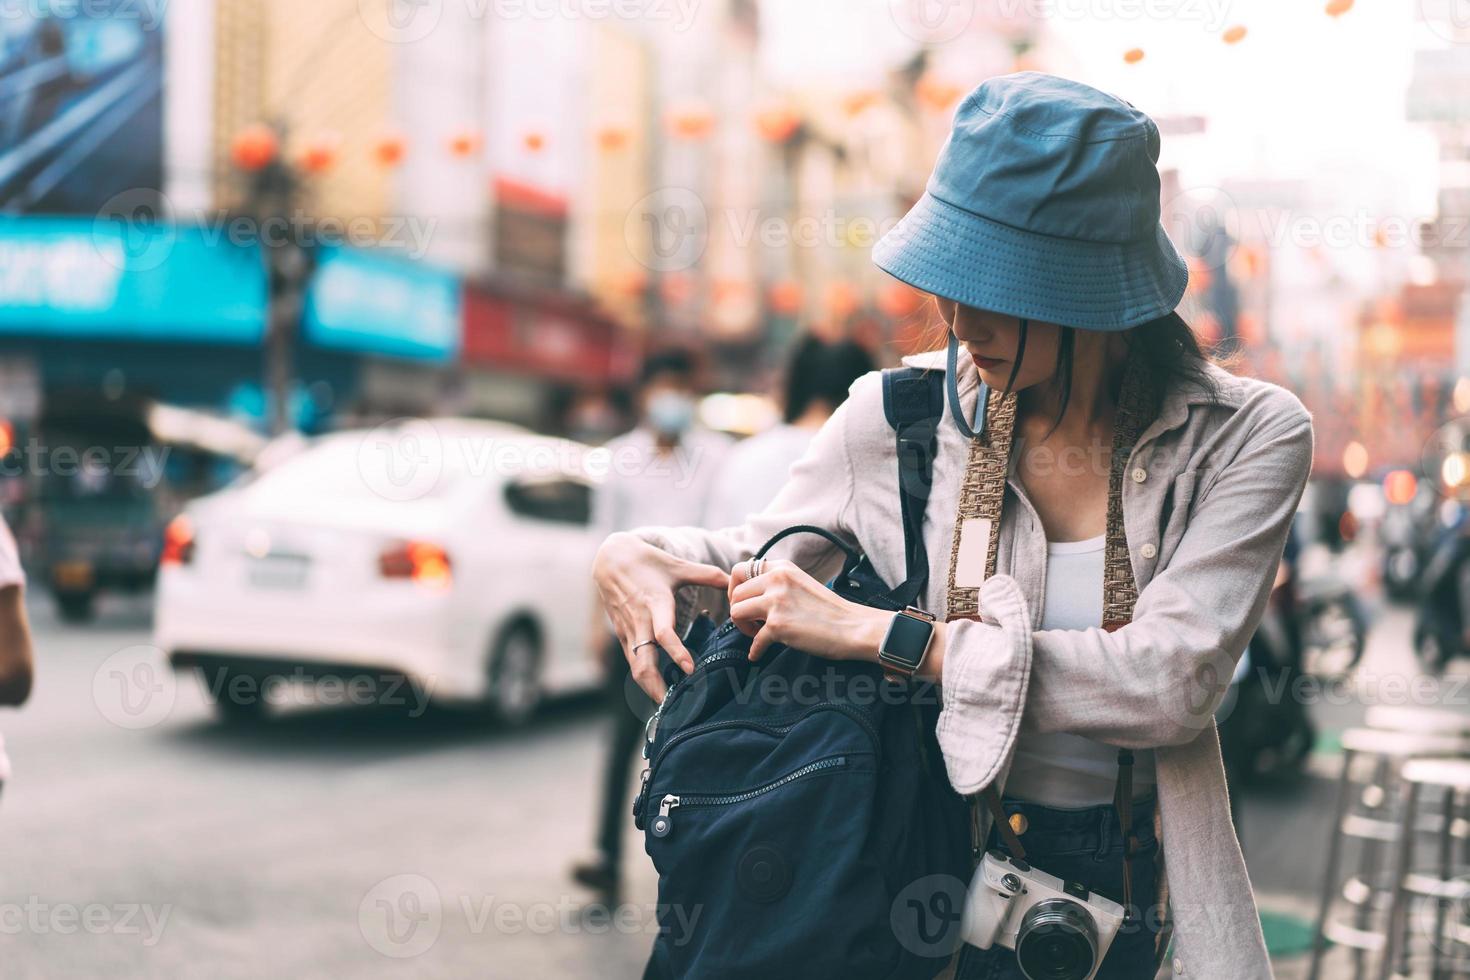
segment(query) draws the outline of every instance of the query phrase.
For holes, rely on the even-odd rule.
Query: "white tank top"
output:
[[[1023,730],[1017,740],[1016,754],[1005,787],[1005,795],[1056,808],[1082,808],[1112,803],[1117,771],[1117,748],[1078,735],[1029,733]],[[1084,541],[1060,543],[1049,542],[1043,618],[1039,630],[1081,630],[1101,627],[1103,608],[1104,535]],[[1135,799],[1152,794],[1155,782],[1154,752],[1134,752],[1133,783]]]

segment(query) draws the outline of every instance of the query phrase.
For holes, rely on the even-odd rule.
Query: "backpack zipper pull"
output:
[[[670,794],[664,796],[660,802],[659,813],[652,823],[650,829],[653,836],[661,838],[668,836],[672,829],[671,811],[680,805],[680,797]]]
[[[645,724],[644,743],[642,749],[642,757],[646,762],[650,757],[650,749],[656,737],[658,726],[662,713],[672,691],[674,687],[670,686],[666,691],[655,711]]]
[[[639,790],[633,805],[633,815],[635,820],[641,816],[645,803],[650,775],[650,767],[645,767],[642,771],[640,777],[640,785]]]

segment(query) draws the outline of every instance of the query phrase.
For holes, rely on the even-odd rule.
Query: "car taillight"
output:
[[[165,527],[163,546],[159,562],[164,565],[174,564],[179,565],[189,564],[193,558],[195,543],[195,530],[192,522],[184,515],[179,515]]]
[[[384,578],[395,579],[404,578],[425,584],[442,586],[449,584],[451,577],[451,563],[447,552],[440,546],[425,542],[407,541],[393,544],[383,551],[379,558],[380,573]]]

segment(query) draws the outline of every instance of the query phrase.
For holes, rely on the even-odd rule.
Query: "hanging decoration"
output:
[[[254,124],[244,128],[235,135],[231,144],[231,159],[238,168],[248,171],[259,171],[274,161],[279,151],[279,139],[274,129],[264,124]]]
[[[450,155],[458,159],[469,159],[478,155],[483,145],[483,138],[479,130],[467,127],[454,132],[449,138],[447,146]]]
[[[758,110],[754,118],[755,128],[762,139],[775,144],[784,144],[792,138],[801,126],[800,116],[788,106],[780,105]]]
[[[779,316],[790,317],[797,315],[801,310],[803,303],[803,293],[800,283],[790,280],[786,280],[774,284],[769,290],[768,301],[771,312]]]
[[[686,140],[702,140],[708,137],[714,129],[715,119],[709,108],[701,103],[689,103],[675,108],[668,114],[668,126],[675,137]]]
[[[861,115],[878,104],[880,97],[879,93],[873,90],[859,90],[845,95],[842,101],[842,109],[849,118],[855,118]]]
[[[338,162],[341,143],[341,137],[337,134],[328,132],[319,134],[308,141],[303,147],[298,160],[299,167],[308,174],[321,175],[330,172]]]
[[[851,283],[844,281],[836,281],[828,284],[825,294],[826,308],[831,317],[836,320],[844,320],[853,314],[858,309],[860,302],[857,290]]]
[[[922,305],[924,295],[905,284],[891,281],[880,290],[878,301],[879,310],[886,316],[894,320],[904,319],[914,314]]]
[[[917,82],[915,92],[920,103],[930,110],[937,112],[945,111],[955,104],[963,94],[963,89],[959,85],[939,79],[931,75],[925,75]]]
[[[598,128],[595,135],[598,146],[602,151],[610,153],[619,151],[626,147],[630,139],[630,132],[628,126],[609,124]]]
[[[373,146],[373,154],[377,163],[384,168],[395,168],[403,163],[407,153],[406,141],[400,134],[392,133],[380,137]]]

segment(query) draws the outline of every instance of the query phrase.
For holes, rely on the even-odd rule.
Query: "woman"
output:
[[[1158,130],[1147,116],[1096,90],[1052,76],[1024,73],[987,81],[964,101],[924,197],[873,253],[880,267],[932,295],[950,334],[948,350],[906,361],[946,372],[953,424],[941,425],[924,533],[932,565],[924,607],[940,618],[917,673],[943,685],[939,737],[950,781],[964,795],[995,786],[1032,864],[1123,902],[1124,840],[1133,836],[1131,920],[1113,944],[1099,977],[1148,978],[1172,935],[1175,974],[1229,980],[1271,975],[1249,883],[1233,830],[1212,714],[1263,609],[1311,460],[1311,419],[1290,393],[1209,365],[1176,309],[1188,281],[1184,264],[1159,226]],[[726,589],[733,619],[753,637],[752,658],[776,642],[830,658],[875,659],[893,615],[842,601],[821,584],[835,557],[815,535],[794,536],[782,559],[753,569],[746,560],[772,532],[794,524],[820,524],[867,553],[888,582],[904,579],[904,554],[896,459],[877,375],[868,375],[820,433],[772,506],[743,526],[715,532],[652,527],[606,540],[594,573],[636,678],[656,698],[664,692],[653,657],[660,646],[688,671],[693,662],[676,637],[690,585]],[[1010,950],[963,948],[955,971],[961,977],[1020,977]],[[1117,779],[1119,749],[1133,750],[1132,785]]]

